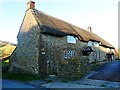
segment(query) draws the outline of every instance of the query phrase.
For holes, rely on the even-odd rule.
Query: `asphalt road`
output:
[[[120,82],[120,61],[116,61],[118,60],[114,61],[116,60],[113,61],[108,63],[103,64],[100,68],[96,69],[95,71],[99,72],[98,73],[91,75],[93,76],[88,77],[88,79],[102,80],[110,81],[115,82]]]

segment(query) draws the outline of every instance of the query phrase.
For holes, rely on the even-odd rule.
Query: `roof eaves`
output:
[[[112,46],[109,46],[101,44],[100,46],[102,46],[107,48],[116,49]]]

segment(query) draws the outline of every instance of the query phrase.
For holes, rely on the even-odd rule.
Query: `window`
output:
[[[65,51],[64,53],[64,57],[65,59],[69,59],[75,56],[75,51]]]
[[[110,49],[110,51],[114,52],[114,49]]]
[[[97,59],[100,59],[100,51],[97,51]]]
[[[88,46],[92,46],[92,41],[89,41],[88,44]]]
[[[93,53],[93,59],[96,60],[97,56],[97,54],[95,50]]]
[[[110,50],[111,49],[107,48],[107,52],[110,52]]]
[[[98,42],[94,42],[94,45],[95,47],[99,47],[99,43]]]
[[[76,43],[76,38],[73,36],[69,36],[68,34],[67,39],[67,43]]]
[[[96,60],[100,59],[100,52],[98,51],[94,51],[93,54],[93,59]]]

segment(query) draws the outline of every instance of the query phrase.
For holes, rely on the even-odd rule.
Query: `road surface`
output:
[[[115,82],[120,82],[120,61],[116,61],[118,60],[107,63],[104,64],[99,68],[94,71],[97,71],[99,73],[96,73],[89,77],[88,79],[102,80],[103,80]]]

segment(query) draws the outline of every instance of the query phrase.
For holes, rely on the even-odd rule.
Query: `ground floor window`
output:
[[[114,60],[114,54],[107,54],[107,60],[110,61]]]
[[[69,51],[64,51],[64,57],[65,59],[69,59],[75,56],[75,51],[67,50]]]
[[[93,59],[95,60],[99,60],[100,58],[100,51],[93,51]]]

